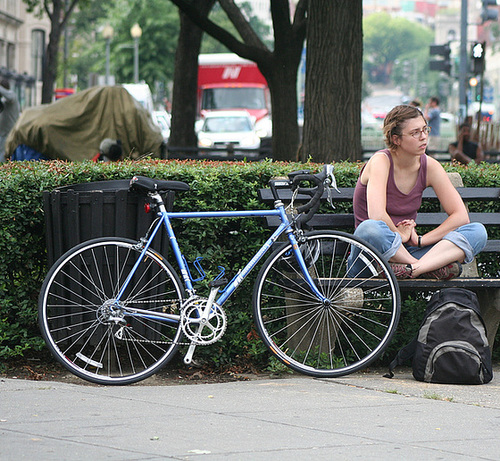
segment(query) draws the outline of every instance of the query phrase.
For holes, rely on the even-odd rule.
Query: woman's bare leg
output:
[[[417,259],[408,252],[404,246],[401,246],[396,253],[389,261],[402,264],[411,264],[413,270],[412,275],[413,278],[417,277],[422,274],[438,269],[448,264],[456,261],[461,262],[465,259],[465,255],[463,251],[453,243],[447,240],[442,240],[437,243],[424,255],[420,259]]]
[[[438,269],[446,265],[456,261],[463,262],[465,258],[465,252],[462,250],[453,243],[447,240],[442,240],[437,243],[424,255],[417,262],[412,263],[413,271],[412,276],[417,277],[422,274]]]

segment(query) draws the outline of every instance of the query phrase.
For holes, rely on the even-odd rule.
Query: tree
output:
[[[105,45],[99,41],[100,34],[96,34],[96,28],[106,16],[107,9],[110,3],[94,2],[92,8],[76,9],[72,15],[65,31],[64,35],[68,37],[68,51],[65,62],[59,65],[56,86],[64,86],[64,74],[78,77],[76,82],[78,89],[83,89],[88,88],[90,78],[92,73],[98,72],[105,67],[105,57],[103,52]]]
[[[115,32],[111,45],[111,53],[112,71],[118,82],[129,83],[133,81],[133,49],[131,33],[131,28],[136,22],[142,28],[142,34],[139,43],[139,78],[147,83],[153,90],[158,82],[163,85],[172,80],[174,73],[174,66],[179,26],[178,10],[169,2],[165,0],[116,0],[116,5],[108,11],[107,17]]]
[[[386,13],[379,13],[368,16],[363,23],[365,64],[372,82],[389,83],[393,67],[395,62],[402,59],[406,56],[411,56],[423,52],[428,55],[428,46],[432,41],[434,35],[431,30],[416,23],[403,18],[394,18]]]
[[[61,36],[66,26],[71,15],[79,1],[79,0],[22,0],[27,4],[27,12],[33,12],[41,16],[45,13],[49,18],[51,26],[42,73],[42,96],[41,100],[42,104],[49,103],[53,101],[54,86],[57,77],[59,46]],[[88,3],[87,0],[80,0],[81,4]]]
[[[197,147],[197,136],[194,130],[197,108],[198,58],[203,32],[184,12],[180,11],[180,28],[174,66],[174,82],[172,104],[172,113],[171,132],[168,145],[178,147]],[[206,17],[216,0],[194,0],[193,5],[202,17]]]
[[[267,47],[254,31],[239,7],[231,0],[219,0],[218,2],[238,32],[239,38],[224,29],[202,14],[196,7],[194,1],[182,0],[171,0],[192,22],[226,46],[229,50],[256,63],[269,85],[273,115],[273,142],[272,146],[273,156],[276,160],[296,160],[299,137],[297,118],[297,99],[296,95],[297,73],[306,31],[306,20],[307,0],[301,0],[297,3],[293,21],[291,19],[289,0],[271,0],[270,4],[274,33],[274,50]],[[191,129],[191,119],[178,120],[187,131]],[[180,118],[177,113],[173,112],[173,118]],[[174,80],[174,87],[180,82]]]
[[[305,98],[304,115],[304,132],[300,155],[301,161],[311,157],[314,161],[327,163],[333,160],[353,160],[361,156],[361,118],[360,114],[362,87],[362,56],[363,52],[362,29],[362,0],[316,0],[309,3],[308,14]]]
[[[253,15],[252,6],[247,2],[239,3],[239,6],[244,14],[248,19],[250,25],[268,48],[272,48],[273,44],[272,40],[269,38],[271,33],[271,28],[265,24],[257,17]],[[230,31],[233,35],[237,35],[238,33],[224,11],[218,3],[215,3],[209,14],[210,19],[224,29]],[[203,35],[200,53],[226,53],[230,52],[223,44],[208,34]]]

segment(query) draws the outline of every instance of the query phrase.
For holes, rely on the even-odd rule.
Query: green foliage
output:
[[[1,164],[0,172],[0,360],[41,349],[43,345],[37,326],[37,301],[40,288],[48,268],[46,251],[42,192],[66,185],[117,179],[128,179],[137,174],[159,178],[186,181],[191,185],[191,192],[176,194],[175,209],[192,210],[220,209],[225,210],[263,208],[257,198],[257,190],[266,186],[270,177],[305,167],[304,165],[272,163],[185,162],[150,160],[136,162],[126,161],[118,163],[100,164],[91,162],[69,163],[60,161],[46,162],[16,162]],[[218,274],[217,265],[225,266],[229,277],[233,276],[251,257],[268,232],[257,219],[186,220],[175,223],[187,259],[192,262],[197,256],[202,256],[204,269],[214,276]],[[253,356],[257,364],[265,348],[250,345],[246,337],[252,330],[251,298],[253,277],[249,278],[241,287],[228,306],[230,325],[222,342],[209,348],[200,348],[197,357],[221,366]],[[306,166],[312,169],[319,167],[311,164]]]
[[[238,5],[247,19],[248,17],[248,22],[259,38],[269,49],[273,49],[273,41],[268,38],[272,36],[270,27],[264,24],[258,17],[253,15],[252,8],[248,2],[243,2]],[[240,39],[240,35],[218,2],[216,2],[209,14],[209,19],[239,39]],[[201,52],[204,53],[225,53],[230,52],[223,44],[208,34],[204,34],[202,39]]]
[[[436,86],[436,74],[427,72],[429,55],[428,51],[434,37],[433,30],[403,18],[395,18],[386,13],[376,13],[365,17],[363,21],[364,49],[364,64],[365,74],[369,79],[371,83],[389,83],[389,77],[393,77],[396,84],[404,85],[425,82],[430,89]],[[408,61],[411,67],[404,76],[403,65],[404,61]]]
[[[36,324],[38,294],[47,270],[47,263],[42,192],[66,185],[98,181],[131,178],[134,174],[164,179],[185,181],[191,185],[191,191],[176,194],[174,210],[235,210],[265,208],[258,200],[257,190],[267,186],[269,179],[299,169],[320,170],[320,164],[283,163],[266,161],[257,163],[230,162],[165,161],[148,159],[135,162],[131,161],[103,164],[88,162],[71,163],[59,161],[43,162],[13,162],[0,165],[0,361],[12,357],[30,354],[44,347]],[[226,267],[227,277],[232,278],[263,242],[269,233],[260,219],[243,219],[203,220],[179,220],[174,223],[183,250],[190,263],[198,256],[203,256],[202,266],[210,276],[217,276],[219,265]],[[195,359],[223,368],[230,365],[276,369],[276,364],[269,360],[266,350],[253,328],[251,300],[256,269],[242,285],[225,306],[228,317],[228,329],[220,342],[206,348],[198,347]],[[383,360],[387,361],[400,346],[406,343],[418,327],[425,304],[425,296],[405,300],[399,330]],[[460,172],[466,185],[498,186],[500,181],[499,164],[479,166],[446,165],[447,170]],[[340,187],[354,187],[362,163],[341,162],[336,164],[336,176]],[[482,270],[486,273],[499,273],[499,263],[495,259],[481,256]],[[478,203],[474,211],[484,209],[499,212],[499,203]],[[350,203],[336,205],[334,212],[352,211]],[[202,296],[207,295],[206,282],[197,285]]]
[[[112,25],[114,32],[110,44],[110,71],[116,78],[116,83],[129,83],[133,81],[133,72],[134,46],[130,31],[133,24],[138,23],[143,31],[139,43],[139,77],[150,85],[153,91],[161,90],[163,93],[173,78],[175,54],[179,29],[179,18],[178,9],[170,1],[156,0],[114,0],[106,2],[91,2],[93,8],[75,11],[73,15],[74,19],[70,44],[71,48],[68,61],[69,73],[77,75],[79,88],[84,89],[89,86],[89,73],[105,75],[105,56],[106,42],[101,32],[105,25]]]

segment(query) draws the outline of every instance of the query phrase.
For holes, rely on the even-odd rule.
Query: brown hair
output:
[[[426,122],[421,110],[416,107],[409,105],[399,105],[390,110],[384,119],[383,128],[384,140],[389,149],[393,149],[397,147],[393,142],[392,137],[393,135],[402,136],[402,125],[407,121],[414,118],[421,117]]]

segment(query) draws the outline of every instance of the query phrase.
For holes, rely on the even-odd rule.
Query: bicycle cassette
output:
[[[227,325],[227,318],[225,312],[222,307],[214,302],[211,308],[207,319],[203,319],[202,315],[207,305],[207,299],[201,298],[195,298],[188,301],[181,311],[181,327],[184,334],[188,340],[197,345],[209,345],[218,341],[224,335]]]

